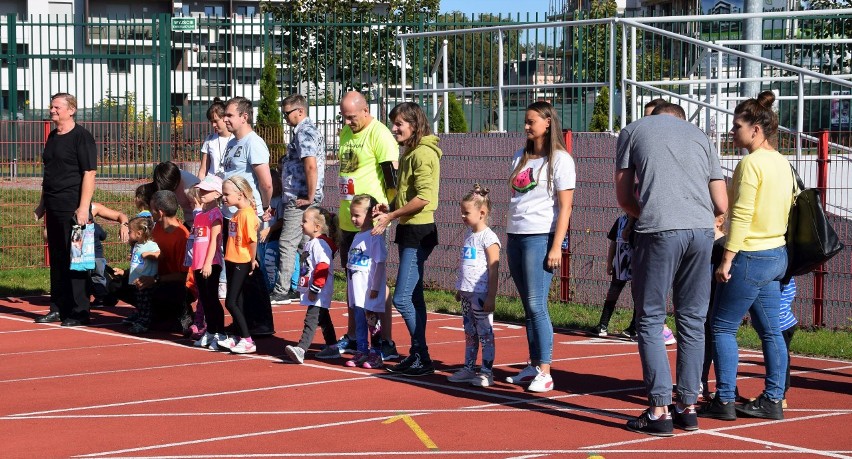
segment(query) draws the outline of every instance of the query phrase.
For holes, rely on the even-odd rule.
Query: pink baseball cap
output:
[[[208,174],[202,181],[194,186],[200,189],[207,191],[215,191],[221,194],[222,192],[222,179],[217,176],[212,174]]]

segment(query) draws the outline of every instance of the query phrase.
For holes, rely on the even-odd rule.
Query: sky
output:
[[[522,18],[529,11],[531,16],[537,12],[540,18],[544,17],[548,10],[550,5],[550,0],[445,0],[440,0],[440,10],[442,13],[455,11],[460,11],[464,13],[510,13],[514,15],[517,13],[522,13]]]

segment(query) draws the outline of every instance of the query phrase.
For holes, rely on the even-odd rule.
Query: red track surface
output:
[[[343,361],[317,361],[310,357],[301,366],[281,361],[284,346],[299,338],[303,317],[301,305],[274,307],[277,335],[258,340],[258,355],[240,356],[191,348],[191,342],[169,334],[128,335],[119,323],[130,307],[94,311],[90,327],[70,328],[32,323],[32,318],[46,311],[45,298],[0,299],[0,434],[3,458],[134,457],[210,458],[215,457],[382,457],[421,456],[510,458],[559,457],[652,458],[742,457],[769,454],[773,457],[852,457],[852,362],[793,356],[793,382],[784,421],[741,419],[733,423],[701,419],[701,430],[668,438],[651,437],[626,431],[622,424],[645,408],[636,343],[588,337],[580,333],[560,332],[555,338],[553,374],[557,390],[537,396],[500,381],[526,364],[525,331],[517,325],[495,324],[497,353],[495,387],[484,389],[448,383],[445,376],[462,362],[464,339],[459,317],[431,313],[427,331],[430,350],[440,372],[430,377],[405,379],[383,371],[345,368]],[[762,360],[758,352],[742,351],[739,387],[743,395],[757,396],[762,386]],[[399,317],[393,325],[401,352],[409,340]],[[345,307],[331,310],[339,333],[346,327]],[[401,414],[411,415],[408,419],[385,422]]]

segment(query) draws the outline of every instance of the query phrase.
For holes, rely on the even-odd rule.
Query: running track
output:
[[[493,388],[482,389],[446,382],[447,371],[459,368],[465,343],[459,316],[429,314],[428,339],[439,373],[428,377],[408,379],[377,370],[349,369],[342,361],[319,361],[309,357],[303,366],[282,362],[283,347],[299,338],[304,310],[298,305],[274,307],[277,335],[258,340],[258,355],[239,356],[191,348],[189,340],[163,333],[140,337],[126,334],[119,321],[131,311],[127,306],[95,311],[92,326],[72,329],[31,323],[34,316],[46,312],[45,297],[0,299],[0,434],[3,458],[63,458],[370,457],[537,458],[541,457],[598,458],[629,458],[766,457],[852,457],[852,361],[803,357],[793,357],[793,382],[784,421],[741,419],[733,423],[700,419],[701,430],[668,438],[651,437],[623,430],[624,421],[642,412],[644,402],[636,343],[597,338],[562,330],[555,336],[554,367],[555,391],[537,396],[499,381]],[[525,331],[515,324],[495,324],[497,349],[496,382],[525,366]],[[742,351],[739,387],[743,395],[756,396],[761,388],[762,360],[758,352]],[[393,324],[401,353],[408,338],[399,316]],[[338,332],[345,328],[344,307],[331,310]]]

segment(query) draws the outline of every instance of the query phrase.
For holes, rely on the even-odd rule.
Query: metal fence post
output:
[[[10,150],[10,178],[14,180],[16,175],[16,167],[18,159],[18,152],[14,145],[17,145],[17,115],[18,111],[17,106],[17,89],[18,85],[17,80],[17,39],[16,14],[12,13],[7,15],[8,45],[8,80],[9,86],[7,106],[9,115],[9,143],[13,146]]]
[[[172,127],[171,102],[171,43],[170,14],[163,13],[153,20],[155,27],[159,30],[157,47],[157,61],[154,65],[158,66],[159,74],[159,120],[160,144],[160,161],[167,161],[171,159],[172,141],[171,131]]]
[[[825,210],[826,202],[826,194],[828,183],[829,145],[829,130],[823,130],[819,134],[817,168],[818,166],[817,181],[817,190],[819,191],[822,202],[823,210]],[[823,326],[824,292],[824,280],[826,272],[822,263],[813,273],[814,284],[813,305],[813,324],[816,326]]]

